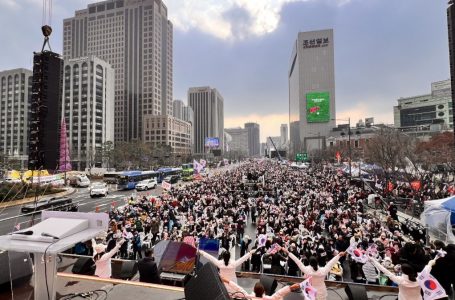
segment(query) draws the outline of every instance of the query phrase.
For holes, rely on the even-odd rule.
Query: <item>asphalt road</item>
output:
[[[114,207],[122,206],[126,204],[125,200],[133,194],[141,195],[161,195],[163,191],[160,185],[153,189],[146,191],[136,192],[135,190],[123,191],[116,191],[116,185],[109,185],[109,193],[106,197],[90,198],[89,192],[89,188],[78,188],[76,192],[68,197],[72,197],[73,203],[78,203],[80,212],[107,212]],[[16,226],[20,226],[19,230],[25,228],[32,226],[32,218],[35,223],[40,221],[40,213],[33,215],[22,215],[20,212],[21,206],[8,207],[0,210],[0,235],[4,235],[16,230]],[[225,167],[208,170],[208,176],[221,172],[233,169],[239,165],[230,165]],[[180,181],[178,183],[173,185],[174,186],[183,185],[187,183]]]
[[[107,212],[113,208],[111,207],[118,207],[126,204],[125,199],[129,198],[132,194],[137,194],[138,196],[147,195],[160,195],[163,191],[161,187],[157,185],[157,188],[146,191],[136,192],[135,190],[123,191],[115,191],[115,185],[111,185],[109,188],[109,194],[105,197],[90,198],[90,197],[88,188],[78,188],[75,193],[68,197],[72,197],[73,203],[78,203],[80,212]],[[23,216],[20,212],[21,206],[15,206],[0,210],[0,235],[3,235],[12,232],[17,224],[19,224],[20,228],[30,227],[33,217],[35,222],[39,222],[40,218],[40,213],[35,214],[34,216],[30,215]]]

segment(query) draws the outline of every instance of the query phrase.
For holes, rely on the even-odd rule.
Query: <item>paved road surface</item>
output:
[[[140,192],[136,192],[135,190],[123,191],[117,191],[115,185],[109,185],[109,196],[97,198],[90,198],[89,192],[89,188],[78,188],[75,194],[69,196],[73,199],[73,203],[78,203],[80,212],[95,212],[97,207],[99,212],[106,212],[110,210],[113,204],[116,207],[126,204],[125,199],[129,197],[134,193],[140,196],[145,195],[160,195],[164,191],[159,184],[156,188],[148,191]],[[8,234],[13,231],[16,225],[19,224],[20,228],[25,228],[31,225],[32,216],[30,215],[23,216],[20,212],[21,205],[7,208],[0,209],[0,235]],[[234,168],[239,165],[230,165],[228,166],[207,171],[209,176],[219,172],[223,172]],[[40,222],[40,212],[34,215],[34,222]],[[180,182],[173,186],[178,186],[187,183]]]
[[[99,212],[106,212],[110,210],[112,205],[117,207],[125,204],[125,199],[137,192],[135,190],[125,191],[114,191],[114,186],[110,186],[108,197],[90,198],[89,192],[89,188],[79,188],[74,194],[70,196],[73,200],[73,203],[78,203],[80,212],[94,212],[98,206]],[[27,227],[31,224],[32,216],[30,215],[23,216],[20,212],[21,206],[15,206],[0,210],[0,236],[14,231],[16,224],[20,224],[21,228]],[[159,185],[156,189],[136,193],[140,196],[145,195],[159,195],[162,193],[162,189]],[[36,213],[34,217],[35,221],[39,221],[40,217],[40,213]]]

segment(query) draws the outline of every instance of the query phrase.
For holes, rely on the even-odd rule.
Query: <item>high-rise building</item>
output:
[[[281,145],[286,145],[288,141],[288,124],[281,124],[280,129]]]
[[[173,103],[173,115],[175,118],[183,120],[183,109],[185,106],[184,102],[180,100],[174,100]]]
[[[189,123],[169,115],[158,115],[160,116],[146,115],[144,121],[144,135],[142,139],[147,143],[150,143],[155,146],[159,144],[164,144],[172,146],[172,153],[179,155],[187,155],[191,153],[191,147],[192,125]]]
[[[193,109],[189,106],[184,106],[182,112],[182,118],[183,120],[192,124],[194,123],[194,114]]]
[[[58,54],[48,51],[39,52],[34,54],[33,69],[32,92],[31,106],[29,126],[29,155],[28,168],[32,170],[45,169],[52,171],[58,169],[59,157],[59,149],[60,145],[59,140],[60,135],[62,79],[63,61]]]
[[[72,166],[76,169],[83,170],[88,167],[102,164],[102,144],[108,141],[114,142],[114,71],[108,63],[96,57],[92,56],[83,58],[64,60],[64,74],[62,108],[62,115],[66,120]]]
[[[453,130],[454,126],[453,117],[452,96],[451,83],[449,79],[444,81],[434,82],[431,85],[431,93],[429,94],[403,98],[398,99],[398,105],[394,107],[394,126],[407,134],[422,138],[429,138],[433,135],[444,131]]]
[[[448,29],[449,51],[450,64],[451,86],[451,95],[452,103],[451,101],[452,111],[455,111],[455,5],[453,0],[450,0],[448,3],[447,15],[448,23]],[[453,128],[454,134],[455,136],[455,128]]]
[[[0,153],[9,158],[23,162],[27,160],[28,144],[28,125],[31,99],[32,71],[25,69],[14,69],[0,72]]]
[[[300,32],[293,47],[288,76],[289,78],[289,113],[290,135],[290,156],[294,157],[295,153],[304,152],[310,152],[320,147],[325,148],[325,137],[329,135],[330,131],[335,125],[336,114],[335,105],[335,84],[334,61],[334,40],[333,29],[325,30],[305,32]]]
[[[224,101],[220,93],[215,88],[205,87],[194,87],[189,89],[188,94],[188,104],[192,109],[194,113],[194,153],[200,155],[206,153],[208,149],[205,146],[205,138],[219,138],[219,149],[224,149]]]
[[[260,154],[260,128],[259,124],[249,122],[251,123],[245,123],[244,126],[245,128],[248,132],[248,155],[251,156],[259,156]]]
[[[63,21],[63,54],[65,59],[83,57],[94,55],[108,62],[115,71],[115,107],[114,116],[116,141],[130,141],[134,139],[141,139],[143,135],[143,118],[147,115],[172,115],[173,67],[173,25],[168,19],[167,8],[161,0],[109,0],[88,5],[86,9],[76,11],[75,16]]]
[[[228,144],[228,148],[231,153],[235,153],[238,155],[247,156],[249,155],[248,142],[248,129],[244,129],[240,127],[236,128],[233,128],[225,129],[225,132],[231,136],[231,140]]]

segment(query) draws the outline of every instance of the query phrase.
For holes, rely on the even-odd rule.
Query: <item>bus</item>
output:
[[[186,164],[182,164],[181,169],[182,167],[182,180],[185,181],[191,181],[193,180],[194,170],[193,165],[192,163],[188,163]]]
[[[153,171],[128,171],[121,173],[118,177],[117,188],[120,190],[128,190],[135,189],[137,183],[143,180],[148,179],[157,178],[158,181],[158,173]]]
[[[108,184],[117,184],[118,182],[118,176],[122,174],[122,172],[106,172],[103,176],[103,181]]]
[[[182,172],[182,168],[161,168],[156,171],[158,173],[159,173],[157,180],[158,183],[162,183],[162,182],[165,177],[174,175],[181,176]]]

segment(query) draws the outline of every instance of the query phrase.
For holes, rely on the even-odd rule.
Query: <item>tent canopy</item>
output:
[[[425,207],[424,211],[422,215],[422,220],[426,227],[428,231],[429,236],[434,239],[438,239],[447,242],[455,242],[455,238],[453,230],[453,226],[455,225],[455,196],[447,198],[438,200],[430,200],[425,202]]]
[[[442,200],[446,200],[441,203],[441,205],[442,207],[452,212],[453,215],[455,212],[455,196],[451,196],[453,197],[450,197]]]

